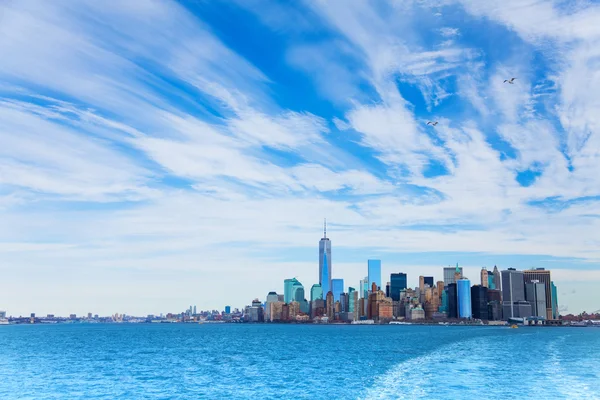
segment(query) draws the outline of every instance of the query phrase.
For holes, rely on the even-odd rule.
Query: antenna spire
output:
[[[326,238],[326,217],[324,220],[324,238]]]

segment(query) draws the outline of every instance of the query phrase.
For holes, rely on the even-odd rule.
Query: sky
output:
[[[332,274],[354,288],[366,274],[367,258],[381,258],[384,283],[392,272],[407,272],[409,286],[417,286],[419,274],[442,278],[442,267],[459,263],[473,283],[478,283],[480,268],[551,268],[562,313],[600,310],[600,23],[600,3],[583,0],[395,0],[367,1],[319,0],[288,2],[265,0],[209,1],[22,1],[0,0],[0,307],[10,315],[87,313],[140,315],[179,312],[194,304],[200,309],[241,308],[257,297],[263,301],[269,291],[283,292],[283,279],[296,276],[308,290],[318,279],[318,243],[327,217],[327,234],[332,242]]]

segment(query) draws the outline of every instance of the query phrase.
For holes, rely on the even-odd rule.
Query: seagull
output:
[[[435,127],[438,123],[438,121],[432,122],[433,121],[429,121],[428,120],[427,125],[431,125],[430,124]]]
[[[504,80],[504,83],[514,84],[514,80],[518,78],[513,77],[513,79],[512,77],[509,81],[508,79]]]

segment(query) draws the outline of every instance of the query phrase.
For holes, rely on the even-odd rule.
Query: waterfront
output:
[[[600,329],[526,327],[512,330],[505,327],[383,326],[251,324],[66,324],[53,326],[35,325],[16,325],[0,328],[0,398],[71,399],[155,398],[210,399],[349,398],[475,398],[485,393],[487,398],[599,398],[597,383],[600,379]]]

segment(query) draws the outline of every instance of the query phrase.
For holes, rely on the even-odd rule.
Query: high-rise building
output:
[[[334,302],[340,301],[340,295],[343,293],[344,289],[344,283],[343,279],[332,279],[331,282],[332,283],[332,287],[331,291],[333,292],[334,298]]]
[[[300,302],[305,299],[305,294],[303,285],[298,281],[293,284],[292,289],[292,301]]]
[[[265,316],[266,320],[271,321],[271,314],[270,316],[271,309],[270,304],[274,302],[278,302],[279,301],[279,297],[277,293],[272,291],[273,292],[269,292],[266,298],[265,307]]]
[[[422,294],[424,293],[425,287],[425,281],[424,276],[419,276],[419,293]]]
[[[557,288],[554,283],[551,280],[552,303],[552,315],[553,319],[558,319],[559,317],[558,307],[557,292]]]
[[[231,312],[231,307],[229,306],[225,306],[225,314],[230,314]]]
[[[391,282],[390,283],[390,296],[393,301],[400,301],[400,291],[407,289],[407,275],[404,273],[392,273],[390,277]]]
[[[295,278],[290,278],[292,279],[285,279],[284,282],[284,301],[287,305],[288,304],[293,300],[293,288],[295,284],[299,283],[299,281]]]
[[[355,299],[355,295],[353,294],[357,293],[355,289],[353,287],[349,287],[348,292],[348,312],[349,312],[353,313],[357,305],[357,301]]]
[[[347,293],[341,293],[340,298],[340,304],[341,312],[348,312],[349,310],[349,297]]]
[[[386,283],[385,291],[386,297],[390,297],[391,283],[389,282]]]
[[[537,281],[544,284],[545,288],[546,319],[553,319],[552,301],[551,276],[551,271],[543,268],[537,268],[533,270],[527,270],[523,271],[525,282],[526,283]]]
[[[458,318],[472,318],[471,302],[470,280],[462,278],[457,280],[457,286]]]
[[[425,285],[429,285],[430,287],[434,287],[434,277],[430,276],[425,276],[424,279],[424,283]]]
[[[480,273],[481,282],[481,286],[488,288],[489,287],[488,272],[486,268],[484,267],[483,267]]]
[[[381,260],[368,260],[368,280],[369,288],[375,282],[378,290],[382,288],[381,281]]]
[[[532,310],[532,315],[536,317],[547,318],[546,295],[546,287],[544,283],[536,281],[533,281],[525,283],[526,300],[531,304]]]
[[[447,285],[448,310],[448,318],[458,318],[458,310],[457,287],[457,283],[451,283]]]
[[[350,290],[350,289],[354,289],[352,288],[349,289],[350,301],[350,303],[353,304],[353,308],[349,311],[351,311],[353,315],[353,320],[357,321],[358,320],[360,316],[360,312],[359,301],[358,292],[354,290]]]
[[[475,285],[471,287],[471,299],[472,317],[478,319],[485,320],[489,320],[488,305],[488,295],[487,297],[488,288],[482,285]],[[487,275],[485,280],[487,283]]]
[[[323,299],[323,290],[320,284],[314,284],[311,288],[311,302],[312,302],[318,299]]]
[[[496,289],[494,275],[493,273],[488,273],[488,289]]]
[[[324,228],[324,237],[320,240],[319,245],[319,283],[322,287],[325,295],[331,290],[332,269],[331,244],[330,240],[326,235],[326,221],[325,219]]]
[[[446,286],[452,283],[456,283],[455,275],[457,271],[457,268],[461,276],[462,276],[463,271],[462,267],[458,267],[458,264],[457,267],[446,267],[443,269],[444,277],[444,283]]]
[[[333,294],[333,292],[329,291],[326,296],[326,314],[330,322],[334,320],[334,310],[335,304]]]
[[[503,309],[503,315],[505,319],[512,318],[521,317],[518,312],[515,312],[515,307],[519,306],[518,302],[525,302],[524,275],[522,271],[518,271],[513,268],[509,268],[506,270],[502,271],[502,287]]]
[[[269,316],[268,321],[272,322],[275,321],[279,321],[283,319],[283,311],[285,305],[287,305],[283,302],[278,300],[277,301],[271,302],[269,304]],[[289,311],[288,314],[289,316]]]
[[[502,289],[501,284],[501,275],[497,267],[498,266],[494,266],[493,272],[494,288],[494,289],[499,290],[501,290]]]

